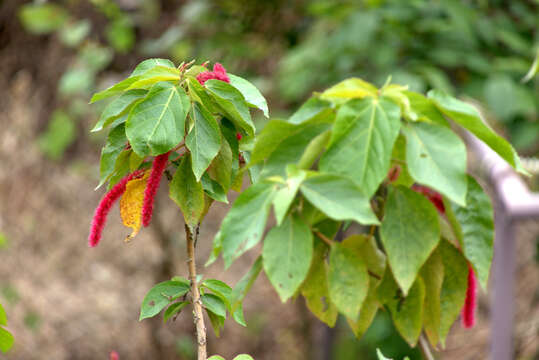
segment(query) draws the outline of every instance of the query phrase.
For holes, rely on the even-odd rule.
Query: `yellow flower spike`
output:
[[[125,238],[125,242],[129,241],[137,235],[142,225],[142,209],[146,185],[149,172],[146,172],[143,177],[131,180],[127,183],[125,192],[120,201],[120,213],[122,221],[124,225],[133,229],[132,233]]]

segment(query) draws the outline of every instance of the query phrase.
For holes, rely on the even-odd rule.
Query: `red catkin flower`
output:
[[[109,359],[112,360],[118,360],[120,359],[119,354],[115,351],[114,350],[110,352]]]
[[[463,327],[467,329],[472,328],[475,324],[475,311],[477,303],[477,280],[472,266],[468,263],[468,285],[466,295],[465,303],[463,308],[461,312],[461,322]]]
[[[213,69],[213,71],[207,71],[199,73],[196,77],[200,84],[204,85],[204,84],[207,80],[214,79],[220,80],[229,83],[230,81],[225,69],[220,63],[215,63]]]
[[[236,137],[239,142],[242,138],[242,134],[238,132],[237,131],[236,136]]]
[[[445,214],[445,208],[441,194],[427,187],[422,185],[414,184],[411,189],[426,196],[437,209],[439,213],[444,214]]]
[[[166,167],[170,152],[156,156],[153,162],[151,172],[148,178],[144,194],[144,197],[142,209],[142,223],[145,227],[150,224],[153,212],[153,208],[155,196],[159,187],[160,181]]]
[[[100,202],[95,211],[91,226],[90,233],[88,239],[88,243],[91,248],[97,246],[101,238],[104,227],[106,222],[107,216],[115,202],[118,200],[125,191],[127,183],[132,179],[138,177],[143,173],[139,170],[128,175],[123,178],[107,192]]]

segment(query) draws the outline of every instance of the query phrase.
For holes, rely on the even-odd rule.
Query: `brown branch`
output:
[[[187,259],[189,274],[189,278],[191,285],[191,291],[193,307],[194,322],[196,327],[198,360],[207,360],[206,343],[206,330],[203,317],[202,304],[197,282],[197,278],[195,256],[195,242],[191,230],[187,224],[185,224],[185,228],[187,247],[187,253],[188,259]]]
[[[319,231],[311,228],[312,232],[322,240],[329,246],[331,247],[333,243],[334,242]]]

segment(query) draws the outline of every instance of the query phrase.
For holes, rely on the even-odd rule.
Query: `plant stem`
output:
[[[435,360],[434,356],[433,356],[428,343],[425,337],[424,333],[421,333],[419,339],[419,346],[423,356],[425,360]]]
[[[186,223],[185,228],[187,247],[189,278],[191,285],[191,290],[193,309],[194,322],[196,327],[198,360],[207,360],[206,343],[206,330],[204,322],[201,300],[196,277],[197,279],[195,256],[195,242],[192,231]]]

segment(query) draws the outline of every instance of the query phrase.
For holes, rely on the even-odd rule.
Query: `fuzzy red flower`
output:
[[[445,208],[441,194],[433,190],[428,187],[422,185],[414,184],[411,189],[426,196],[437,209],[439,213],[444,214],[445,214]]]
[[[114,350],[110,352],[109,359],[112,360],[118,360],[120,359],[119,354],[115,351]]]
[[[468,263],[468,285],[466,294],[466,298],[464,306],[461,312],[461,322],[463,327],[468,329],[473,327],[475,324],[475,313],[477,302],[477,280],[472,266]]]
[[[156,156],[153,162],[151,172],[148,178],[147,183],[145,190],[143,203],[142,210],[142,223],[145,227],[150,224],[153,212],[154,199],[160,184],[161,178],[163,174],[166,167],[170,152]]]
[[[95,211],[91,226],[90,233],[88,239],[88,243],[91,248],[97,246],[101,238],[104,227],[106,222],[107,216],[115,202],[119,199],[126,189],[126,186],[129,181],[142,175],[142,171],[139,170],[128,175],[123,178],[107,192],[100,202]]]
[[[220,63],[215,63],[213,69],[213,71],[207,71],[199,73],[196,78],[199,82],[200,84],[204,85],[204,84],[207,80],[214,79],[220,80],[229,83],[230,81],[225,69]]]

